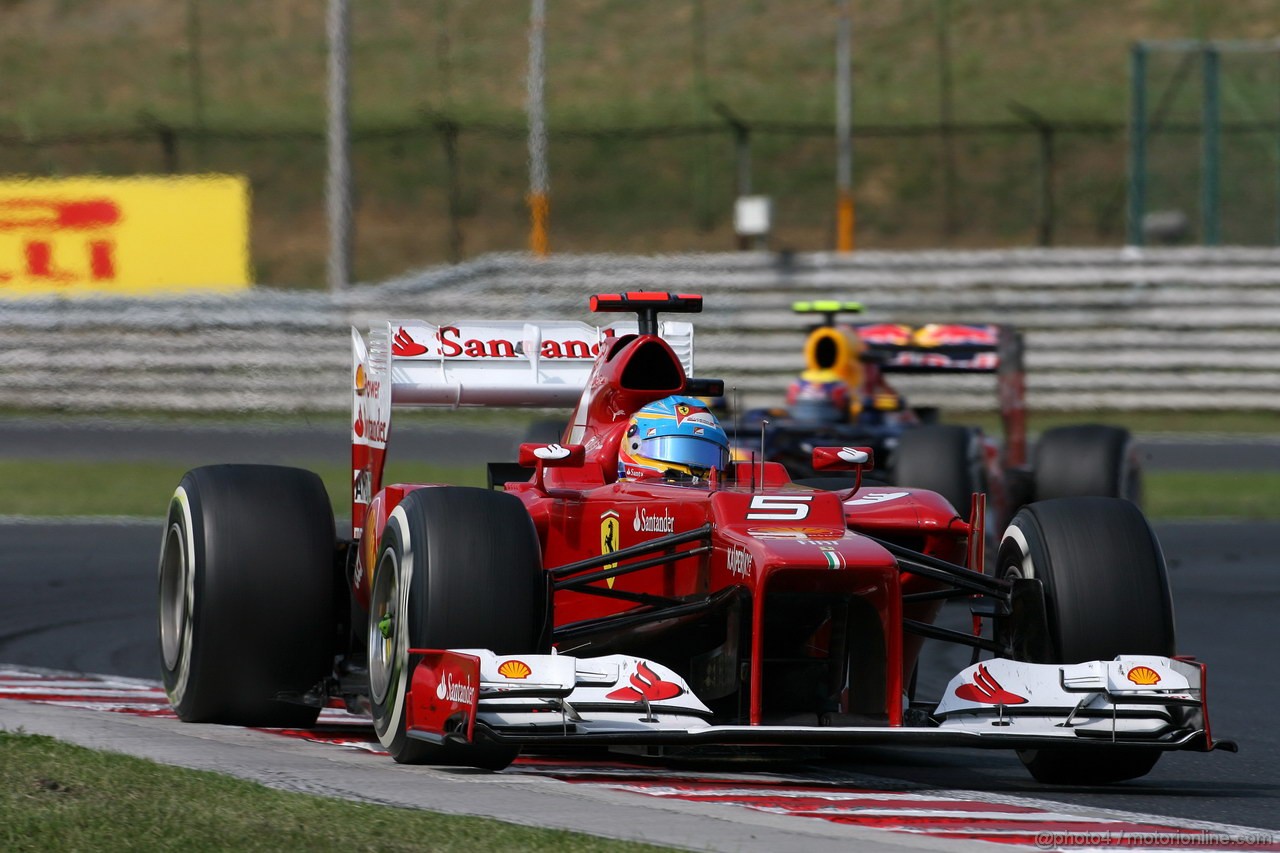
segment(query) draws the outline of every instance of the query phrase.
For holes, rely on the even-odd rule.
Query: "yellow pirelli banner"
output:
[[[202,175],[177,177],[34,179],[0,180],[0,295],[91,294],[148,294],[190,289],[225,291],[246,288],[251,282],[249,251],[249,189],[243,176]]]

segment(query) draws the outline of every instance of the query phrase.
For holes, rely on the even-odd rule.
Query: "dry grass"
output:
[[[10,84],[0,96],[0,110],[45,128],[77,122],[132,121],[139,109],[178,120],[191,118],[189,67],[194,43],[203,66],[208,117],[312,120],[323,110],[324,5],[310,0],[277,0],[269,4],[239,0],[7,0],[0,7],[0,31]],[[1274,37],[1278,0],[1236,0],[1229,4],[1190,0],[854,0],[858,119],[870,123],[935,120],[938,116],[939,16],[948,21],[957,120],[1008,119],[1007,102],[1017,99],[1057,118],[1123,118],[1128,44],[1137,39]],[[705,35],[705,66],[711,95],[751,118],[830,121],[836,5],[828,0],[690,0],[658,4],[602,0],[557,0],[548,10],[548,103],[553,115],[572,125],[702,118],[693,65],[700,7]],[[409,115],[422,106],[480,116],[519,117],[523,109],[528,4],[457,0],[369,0],[353,5],[354,105],[357,114],[384,118]],[[188,12],[196,10],[201,38],[193,43]]]
[[[775,197],[775,248],[822,249],[833,245],[833,139],[835,3],[828,0],[677,0],[643,3],[620,0],[556,0],[548,10],[547,102],[552,133],[552,249],[558,251],[683,251],[730,248],[734,169],[728,130],[708,138],[567,140],[564,130],[720,122],[708,102],[722,102],[750,122],[807,123],[818,129],[808,138],[757,131],[753,137],[753,189]],[[249,173],[255,198],[254,255],[260,281],[309,287],[323,282],[325,4],[309,0],[0,0],[0,135],[40,138],[75,128],[138,128],[141,114],[181,127],[311,130],[313,139],[179,141],[179,171],[224,170]],[[854,0],[855,125],[932,124],[940,118],[940,23],[948,22],[955,122],[1010,122],[1015,101],[1057,121],[1126,119],[1128,46],[1134,39],[1271,37],[1280,0]],[[524,109],[528,3],[475,0],[364,0],[352,6],[352,106],[356,127],[418,123],[435,114],[514,128],[513,137],[465,133],[459,143],[461,256],[526,246]],[[855,171],[860,247],[1027,245],[1035,239],[1037,164],[1034,137],[963,137],[956,140],[958,233],[946,233],[942,196],[942,149],[938,138],[885,139],[863,134],[857,141]],[[454,258],[442,141],[424,126],[423,134],[357,143],[357,276],[366,281]],[[1124,139],[1120,136],[1058,138],[1058,243],[1116,243],[1123,234]],[[0,147],[0,172],[126,174],[163,168],[158,143],[147,140],[80,147]],[[1270,196],[1236,216],[1237,221],[1272,222]],[[1195,172],[1194,146],[1180,145],[1185,169]],[[191,39],[191,10],[199,20],[200,39]],[[705,55],[705,80],[698,77],[697,55]]]

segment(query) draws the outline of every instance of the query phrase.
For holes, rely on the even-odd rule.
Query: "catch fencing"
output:
[[[860,299],[866,306],[865,320],[913,322],[1009,322],[1025,332],[1029,406],[1038,410],[1173,409],[1280,411],[1280,250],[1236,249],[1053,249],[785,254],[757,252],[663,256],[554,255],[542,261],[523,254],[493,254],[337,294],[259,289],[243,295],[147,299],[40,299],[0,302],[0,406],[89,412],[112,410],[242,411],[340,411],[348,405],[349,325],[363,329],[393,317],[445,322],[477,318],[592,319],[585,307],[590,293],[645,289],[703,293],[706,307],[696,321],[695,374],[722,378],[750,405],[777,400],[802,366],[803,333],[812,319],[789,312],[792,300],[819,298]],[[914,403],[975,410],[994,408],[994,380],[988,376],[905,376],[897,383]]]

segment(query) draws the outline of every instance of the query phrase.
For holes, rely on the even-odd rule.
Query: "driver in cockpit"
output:
[[[706,485],[713,469],[723,474],[730,460],[730,450],[727,435],[704,401],[688,396],[670,396],[645,405],[631,417],[619,450],[618,476],[625,479],[661,478],[667,482],[688,485]]]

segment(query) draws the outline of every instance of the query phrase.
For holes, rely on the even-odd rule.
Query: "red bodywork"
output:
[[[553,596],[553,642],[566,654],[585,647],[595,653],[624,652],[663,662],[684,675],[696,693],[723,717],[757,725],[804,715],[855,715],[901,726],[905,690],[923,641],[918,633],[904,633],[904,619],[931,623],[942,599],[904,600],[904,596],[937,590],[941,583],[903,570],[878,538],[955,564],[974,565],[969,543],[972,527],[941,497],[923,490],[869,486],[850,493],[820,491],[793,484],[781,464],[738,462],[700,488],[654,480],[620,480],[617,476],[618,447],[630,415],[646,403],[687,390],[687,377],[671,347],[654,333],[616,337],[600,352],[565,439],[566,458],[538,463],[529,482],[508,482],[504,488],[524,502],[540,536],[544,568],[556,579],[555,568],[594,558],[606,574],[619,564],[598,563],[602,555],[708,528],[704,537],[676,542],[649,567],[629,572],[626,555],[616,576],[599,577],[585,586],[558,589]],[[370,503],[353,578],[356,601],[367,608],[374,557],[389,515],[407,492],[427,485],[392,485],[377,491]]]

